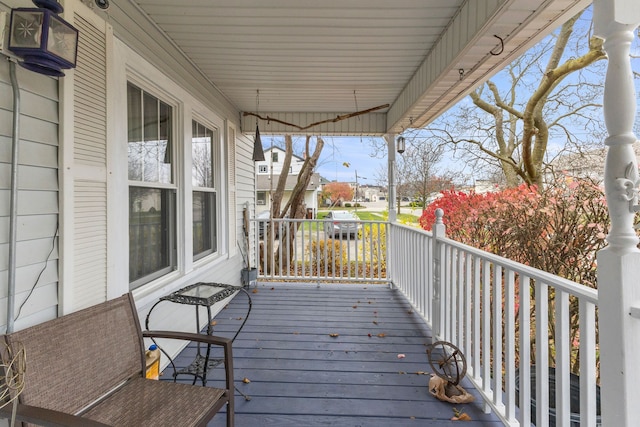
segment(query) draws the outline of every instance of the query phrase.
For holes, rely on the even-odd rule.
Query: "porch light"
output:
[[[254,140],[253,155],[252,157],[254,162],[257,161],[264,161],[265,159],[264,153],[263,149],[259,130],[258,123],[259,118],[257,117],[259,110],[259,90],[258,88],[256,98],[256,130]]]
[[[16,8],[11,11],[10,34],[8,49],[21,58],[20,65],[29,70],[42,74],[61,77],[65,74],[60,70],[74,68],[76,64],[78,37],[78,30],[57,15],[63,11],[63,7],[55,0],[32,0],[38,8]]]
[[[397,139],[397,143],[396,148],[397,148],[397,152],[401,154],[405,151],[405,139],[403,136],[399,136]]]

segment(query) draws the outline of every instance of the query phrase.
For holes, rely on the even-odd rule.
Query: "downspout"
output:
[[[15,295],[16,281],[15,277],[16,273],[16,255],[17,233],[17,219],[18,207],[17,203],[18,193],[18,157],[19,135],[20,96],[18,83],[16,75],[16,64],[14,60],[9,60],[10,66],[10,76],[13,93],[13,114],[12,147],[11,182],[10,197],[10,215],[9,238],[8,273],[7,315],[6,332],[13,333],[14,325]]]

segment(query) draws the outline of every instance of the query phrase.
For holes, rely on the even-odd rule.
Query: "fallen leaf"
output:
[[[427,372],[423,371],[418,371],[414,374],[419,375],[427,375]]]
[[[379,333],[377,336],[381,338],[383,338],[387,335],[384,333]]]
[[[453,421],[470,421],[472,420],[470,416],[468,414],[464,413],[463,413],[458,416],[455,416],[450,419]]]
[[[255,289],[255,287],[252,291],[252,293],[256,294],[257,292],[258,294],[258,289]]]
[[[329,336],[334,338],[339,336],[339,334],[337,333],[330,333]]]
[[[217,325],[217,321],[216,320],[212,320],[210,323],[211,326],[215,326]]]
[[[368,333],[368,337],[371,338],[372,337],[371,333]]]
[[[399,371],[398,374],[403,375],[407,373],[403,371]]]
[[[248,378],[244,377],[246,378],[243,378],[242,382],[246,384],[250,383],[251,382]]]
[[[406,358],[406,355],[404,354],[398,354],[397,357],[398,359],[402,359]]]
[[[244,318],[240,317],[237,317],[236,320],[241,320]]]
[[[409,314],[413,314],[413,310],[408,310],[407,314],[408,313]]]
[[[295,335],[299,335],[299,332],[295,331],[292,333]]]
[[[415,416],[411,416],[409,417],[411,420],[415,420],[417,418]]]
[[[357,305],[353,305],[355,306],[352,306],[352,308],[357,309]]]
[[[452,409],[454,413],[454,417],[451,418],[451,420],[456,421],[471,421],[471,417],[467,414],[458,410],[458,409],[454,407]]]
[[[378,322],[374,320],[373,323],[373,324],[378,325]]]
[[[272,291],[276,289],[273,287],[269,290],[273,290]]]

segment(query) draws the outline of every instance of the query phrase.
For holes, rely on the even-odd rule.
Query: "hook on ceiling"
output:
[[[499,36],[494,34],[494,37],[498,39],[500,41],[500,45],[490,51],[489,53],[494,56],[498,56],[502,54],[504,50],[504,40]],[[498,50],[497,52],[495,51]]]

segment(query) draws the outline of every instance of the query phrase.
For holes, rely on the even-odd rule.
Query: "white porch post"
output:
[[[388,203],[388,218],[389,222],[396,222],[396,185],[395,180],[396,170],[395,155],[396,157],[395,142],[395,134],[386,134],[384,137],[387,143],[388,151],[388,195],[387,199]]]
[[[608,65],[604,98],[604,116],[609,136],[605,142],[609,149],[605,164],[605,192],[611,220],[611,229],[607,239],[609,245],[598,253],[598,283],[602,402],[602,420],[604,426],[628,427],[637,425],[640,418],[640,366],[637,359],[640,354],[640,316],[634,315],[640,304],[640,252],[637,248],[638,241],[633,222],[638,202],[638,167],[632,144],[637,140],[632,130],[636,111],[636,98],[629,54],[635,28],[640,24],[640,11],[635,0],[594,0],[594,18],[596,34],[605,39],[604,48],[608,56]]]
[[[444,313],[445,307],[443,306],[444,300],[442,297],[442,290],[443,286],[442,279],[442,274],[444,270],[444,254],[443,247],[438,240],[446,236],[446,228],[443,222],[444,211],[438,207],[435,212],[436,220],[432,228],[433,239],[432,240],[432,270],[429,278],[432,280],[432,308],[433,312],[432,329],[432,343],[444,338],[444,330],[445,326],[444,319]]]

